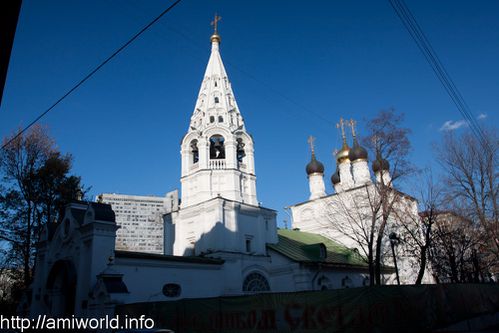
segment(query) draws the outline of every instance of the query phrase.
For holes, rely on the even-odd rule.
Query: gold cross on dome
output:
[[[357,122],[355,120],[351,119],[349,122],[349,124],[352,130],[352,136],[355,137],[356,137],[355,127]]]
[[[341,133],[343,144],[346,144],[346,137],[344,127],[346,123],[346,122],[341,116],[340,118],[340,122],[336,124],[336,126],[339,130],[341,127]]]
[[[307,141],[310,146],[310,148],[313,155],[314,153],[314,142],[316,139],[315,137],[311,136],[309,136],[307,140]]]
[[[218,34],[218,21],[222,20],[221,19],[221,17],[216,14],[215,13],[214,19],[211,23],[211,24],[214,28],[214,34]]]

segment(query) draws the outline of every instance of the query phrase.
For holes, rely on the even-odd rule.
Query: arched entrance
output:
[[[74,313],[75,309],[76,283],[77,277],[76,271],[73,263],[68,260],[58,260],[53,265],[48,276],[46,285],[47,295],[46,302],[52,316],[57,317],[62,317],[69,316]]]

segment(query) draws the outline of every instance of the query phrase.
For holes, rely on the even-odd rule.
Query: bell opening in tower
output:
[[[243,142],[242,138],[237,138],[237,159],[239,163],[243,163],[243,160],[246,155],[244,147],[245,147],[245,143]]]
[[[214,160],[215,159],[225,159],[225,156],[224,137],[220,135],[213,135],[210,139],[210,159]]]
[[[198,142],[197,140],[193,140],[190,145],[191,147],[192,159],[192,163],[194,164],[198,163],[199,159],[199,152],[198,145],[197,147]]]

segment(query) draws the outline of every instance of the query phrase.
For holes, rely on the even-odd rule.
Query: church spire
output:
[[[182,206],[187,207],[219,196],[228,199],[254,205],[258,204],[256,193],[256,179],[254,165],[253,139],[247,132],[220,54],[220,39],[218,27],[221,16],[215,15],[212,25],[214,30],[211,40],[211,52],[201,85],[188,130],[182,141],[181,153],[182,157]]]
[[[233,131],[239,128],[244,129],[244,123],[242,118],[225,68],[220,53],[220,36],[218,30],[221,17],[216,14],[211,24],[213,26],[214,32],[211,38],[211,51],[197,99],[194,111],[191,118],[190,127],[196,130],[202,130],[212,126],[223,126]]]

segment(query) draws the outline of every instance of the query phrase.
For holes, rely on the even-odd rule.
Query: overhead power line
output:
[[[264,86],[273,91],[274,94],[287,102],[317,118],[323,126],[329,130],[331,128],[336,128],[336,122],[332,121],[320,113],[316,112],[293,99],[269,83],[256,77],[256,76],[243,69],[238,65],[224,58],[224,64],[237,71],[248,78],[259,84]],[[199,51],[205,52],[206,48],[204,43],[200,43],[198,39],[194,37],[186,31],[179,30],[178,25],[174,27],[163,22],[158,23],[182,38]],[[162,28],[153,32],[155,34],[160,38],[165,39],[169,39],[169,37]],[[130,2],[122,3],[135,12],[140,9],[139,7],[134,5]],[[292,112],[301,119],[304,119],[303,115],[297,111],[292,111],[288,109],[284,111],[280,110],[285,113],[288,111]],[[204,59],[197,53],[189,54],[198,59]]]
[[[403,0],[389,0],[390,4],[421,51],[448,94],[469,126],[472,132],[485,150],[492,151],[485,135],[460,92],[443,65],[440,60],[429,41],[409,9],[405,4]]]
[[[76,90],[84,83],[116,56],[127,47],[136,40],[136,39],[153,25],[178,4],[181,0],[177,0],[167,8],[145,26],[141,30],[135,34],[126,42],[109,56],[102,62],[91,71],[84,77],[47,109],[39,115],[25,127],[4,144],[2,145],[1,150],[5,149],[9,144],[15,140],[25,132],[53,109]]]

